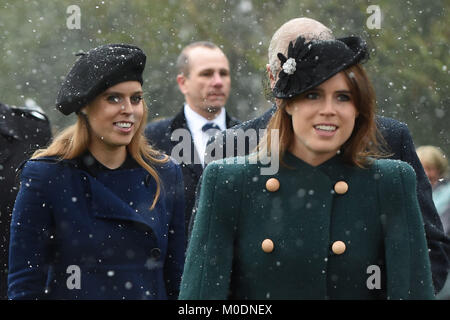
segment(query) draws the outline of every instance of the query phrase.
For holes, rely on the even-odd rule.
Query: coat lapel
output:
[[[89,185],[88,186],[91,198],[90,205],[94,217],[100,219],[106,219],[130,221],[141,224],[151,229],[154,234],[156,240],[160,239],[159,229],[157,225],[160,221],[154,217],[159,215],[160,213],[157,205],[152,211],[140,212],[126,203],[108,188],[89,174],[84,174],[86,178],[82,180]],[[140,203],[140,207],[150,208],[152,199],[149,195],[149,198],[144,204]],[[136,190],[130,190],[130,193],[139,192],[142,194],[142,191]]]
[[[126,174],[131,184],[124,184],[123,188],[129,192],[131,198],[127,200],[135,204],[133,208],[130,204],[125,202],[112,191],[87,171],[80,168],[76,159],[66,159],[61,161],[71,167],[76,169],[82,183],[83,193],[86,197],[88,207],[95,218],[109,220],[121,220],[134,222],[142,225],[147,228],[151,229],[156,241],[163,238],[159,229],[161,221],[162,214],[158,203],[152,211],[147,210],[152,204],[155,187],[154,185],[150,185],[145,181],[147,176],[140,171],[136,171],[129,170]],[[31,159],[27,161],[60,162],[56,157],[42,157],[35,159]],[[117,183],[124,180],[116,176],[113,180]],[[142,183],[136,183],[140,177],[144,177]],[[26,161],[25,160],[18,169],[19,171]],[[147,200],[142,201],[143,198]]]
[[[196,158],[199,159],[194,143],[192,136],[192,134],[188,128],[187,123],[184,112],[184,106],[182,109],[174,118],[169,129],[171,133],[177,129],[187,129],[190,133],[190,147],[192,151],[190,163],[182,163],[182,167],[189,171],[196,176],[199,177],[201,176],[203,169],[202,165],[195,163],[194,159]],[[171,141],[173,147],[180,142],[177,141]]]
[[[200,177],[203,171],[202,165],[194,161],[195,157],[199,159],[194,143],[191,133],[191,139],[190,143],[191,145],[191,149],[193,152],[191,156],[191,161],[189,164],[183,163],[182,164],[183,169],[189,171],[198,178]],[[179,113],[177,113],[172,121],[169,129],[171,134],[175,130],[180,128],[185,129],[190,131],[188,127],[184,112],[184,106]],[[226,113],[226,125],[228,129],[236,125],[240,124],[240,121]],[[171,149],[179,142],[177,141],[171,141],[172,145]]]
[[[230,116],[227,112],[226,115],[226,125],[227,129],[232,127],[241,123],[238,119],[235,118]]]

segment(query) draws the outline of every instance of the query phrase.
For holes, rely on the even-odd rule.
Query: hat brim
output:
[[[290,99],[318,86],[335,75],[353,65],[363,62],[368,58],[368,54],[366,42],[359,37],[346,37],[334,40],[314,40],[310,42],[310,51],[299,61],[297,61],[297,68],[293,74],[288,74],[281,70],[279,74],[279,79],[273,89],[273,96],[280,99]]]

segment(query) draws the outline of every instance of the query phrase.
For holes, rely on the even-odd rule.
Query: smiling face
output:
[[[130,142],[140,126],[144,112],[144,107],[142,99],[143,94],[141,84],[137,81],[122,82],[109,88],[97,97],[82,110],[87,116],[89,123],[91,138],[89,148],[91,151],[96,150],[102,150],[125,149]]]
[[[340,148],[350,137],[353,131],[358,113],[356,109],[352,95],[344,74],[340,72],[317,87],[306,92],[297,98],[289,101],[286,107],[286,111],[292,118],[292,123],[294,134],[293,142],[289,148],[292,153],[306,162],[314,166],[318,165],[334,156]]]
[[[229,65],[228,60],[222,51],[217,48],[212,49],[207,47],[199,46],[191,49],[187,52],[188,58],[189,74],[185,75],[181,74],[177,76],[177,80],[180,90],[184,95],[186,101],[194,111],[206,118],[210,118],[219,113],[220,109],[225,105],[229,95],[231,85]]]

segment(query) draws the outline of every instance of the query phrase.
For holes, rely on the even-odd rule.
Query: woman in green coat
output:
[[[246,158],[237,158],[213,162],[204,171],[197,213],[189,245],[181,286],[180,299],[430,299],[434,297],[428,253],[422,219],[416,196],[416,183],[414,170],[404,162],[376,158],[380,155],[375,124],[375,95],[361,63],[367,58],[367,49],[364,41],[357,37],[307,41],[301,35],[295,42],[291,42],[286,56],[278,54],[282,68],[273,89],[278,107],[268,126],[267,133],[277,132],[280,139],[262,139],[258,153]],[[270,176],[261,174],[264,165],[254,160],[268,155],[280,162],[279,171]]]

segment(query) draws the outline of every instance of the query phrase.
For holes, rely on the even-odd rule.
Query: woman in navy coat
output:
[[[375,124],[375,95],[361,63],[366,58],[367,49],[364,41],[358,37],[314,39],[308,41],[300,35],[284,53],[278,53],[281,69],[273,89],[278,108],[269,123],[266,136],[261,141],[259,152],[244,158],[232,158],[210,163],[204,171],[197,213],[189,243],[179,299],[433,299],[434,295],[428,254],[423,223],[416,195],[414,170],[404,162],[376,158],[380,156]],[[267,159],[272,161],[269,169],[273,169],[275,161],[280,164],[278,171],[267,174]]]
[[[11,228],[8,292],[9,299],[177,299],[185,252],[183,180],[179,166],[167,157],[151,149],[143,135],[147,113],[147,108],[142,98],[142,76],[147,56],[136,46],[119,44],[101,46],[84,53],[71,69],[59,92],[57,106],[63,114],[77,113],[77,122],[62,132],[47,149],[40,150],[24,165],[21,174],[21,187],[14,207]]]

